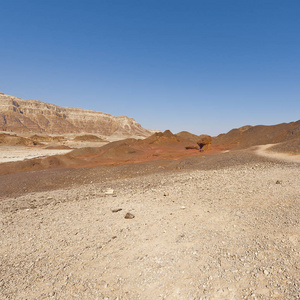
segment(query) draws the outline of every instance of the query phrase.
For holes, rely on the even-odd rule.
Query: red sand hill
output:
[[[48,157],[43,159],[39,158],[18,162],[13,162],[0,164],[0,175],[17,172],[37,170],[52,168],[72,168],[89,167],[105,165],[116,165],[141,162],[146,161],[166,159],[177,159],[188,156],[201,155],[197,144],[181,138],[173,134],[168,130],[163,133],[156,133],[149,137],[143,140],[131,139],[127,139],[110,143],[102,147],[96,148],[85,148],[77,149],[67,154]],[[189,150],[185,149],[189,147],[194,147]],[[212,153],[214,150],[210,150]]]

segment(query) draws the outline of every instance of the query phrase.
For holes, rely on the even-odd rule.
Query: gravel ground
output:
[[[297,163],[278,163],[257,157],[246,152],[236,152],[198,160],[194,158],[181,161],[110,168],[96,168],[85,170],[62,170],[58,173],[36,172],[36,176],[42,178],[57,178],[66,177],[66,186],[42,183],[35,188],[28,183],[23,193],[19,190],[14,194],[10,188],[1,201],[0,299],[300,299],[300,246],[299,242],[300,198],[300,169]],[[16,177],[8,175],[1,178],[6,183]],[[126,213],[130,213],[136,217],[125,219]]]
[[[270,148],[270,150],[277,152],[283,153],[300,154],[300,137],[281,143],[277,144]]]

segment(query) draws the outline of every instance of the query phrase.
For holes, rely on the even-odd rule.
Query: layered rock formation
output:
[[[116,117],[105,113],[90,110],[68,107],[61,107],[51,104],[35,100],[26,100],[0,93],[0,131],[20,133],[36,133],[59,134],[59,135],[73,133],[91,133],[108,136],[114,135],[127,136],[138,136],[147,137],[152,133],[145,129],[132,118],[125,116],[120,116]]]

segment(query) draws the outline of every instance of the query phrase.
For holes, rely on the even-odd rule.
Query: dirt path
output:
[[[299,201],[300,171],[297,165],[264,163],[252,163],[215,170],[180,170],[162,174],[155,173],[138,177],[105,182],[83,184],[79,187],[41,192],[34,192],[20,196],[3,199],[1,203],[0,221],[0,299],[9,299],[172,299],[298,299],[300,295],[300,246],[299,235],[300,205]],[[27,207],[16,209],[14,203],[30,203]],[[103,195],[107,187],[114,190],[113,195]],[[136,215],[133,219],[124,219],[126,212]],[[112,209],[122,209],[116,213]]]
[[[266,157],[283,161],[294,162],[300,163],[300,155],[294,155],[285,153],[281,153],[270,151],[268,151],[268,149],[277,144],[268,144],[266,145],[261,145],[256,147],[255,153],[261,156],[262,156]]]

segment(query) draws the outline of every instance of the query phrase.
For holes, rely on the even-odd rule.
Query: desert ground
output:
[[[66,168],[15,173],[0,176],[1,221],[0,226],[0,299],[261,299],[300,299],[300,205],[300,171],[298,157],[284,159],[291,155],[275,154],[265,147],[256,147],[252,149],[231,151],[215,154],[121,165],[73,169]]]
[[[19,146],[21,147],[7,146],[1,146],[0,149],[0,163],[16,161],[21,161],[26,159],[46,157],[49,156],[63,154],[70,152],[71,150],[52,149],[48,149],[35,147],[33,148],[25,147]]]

